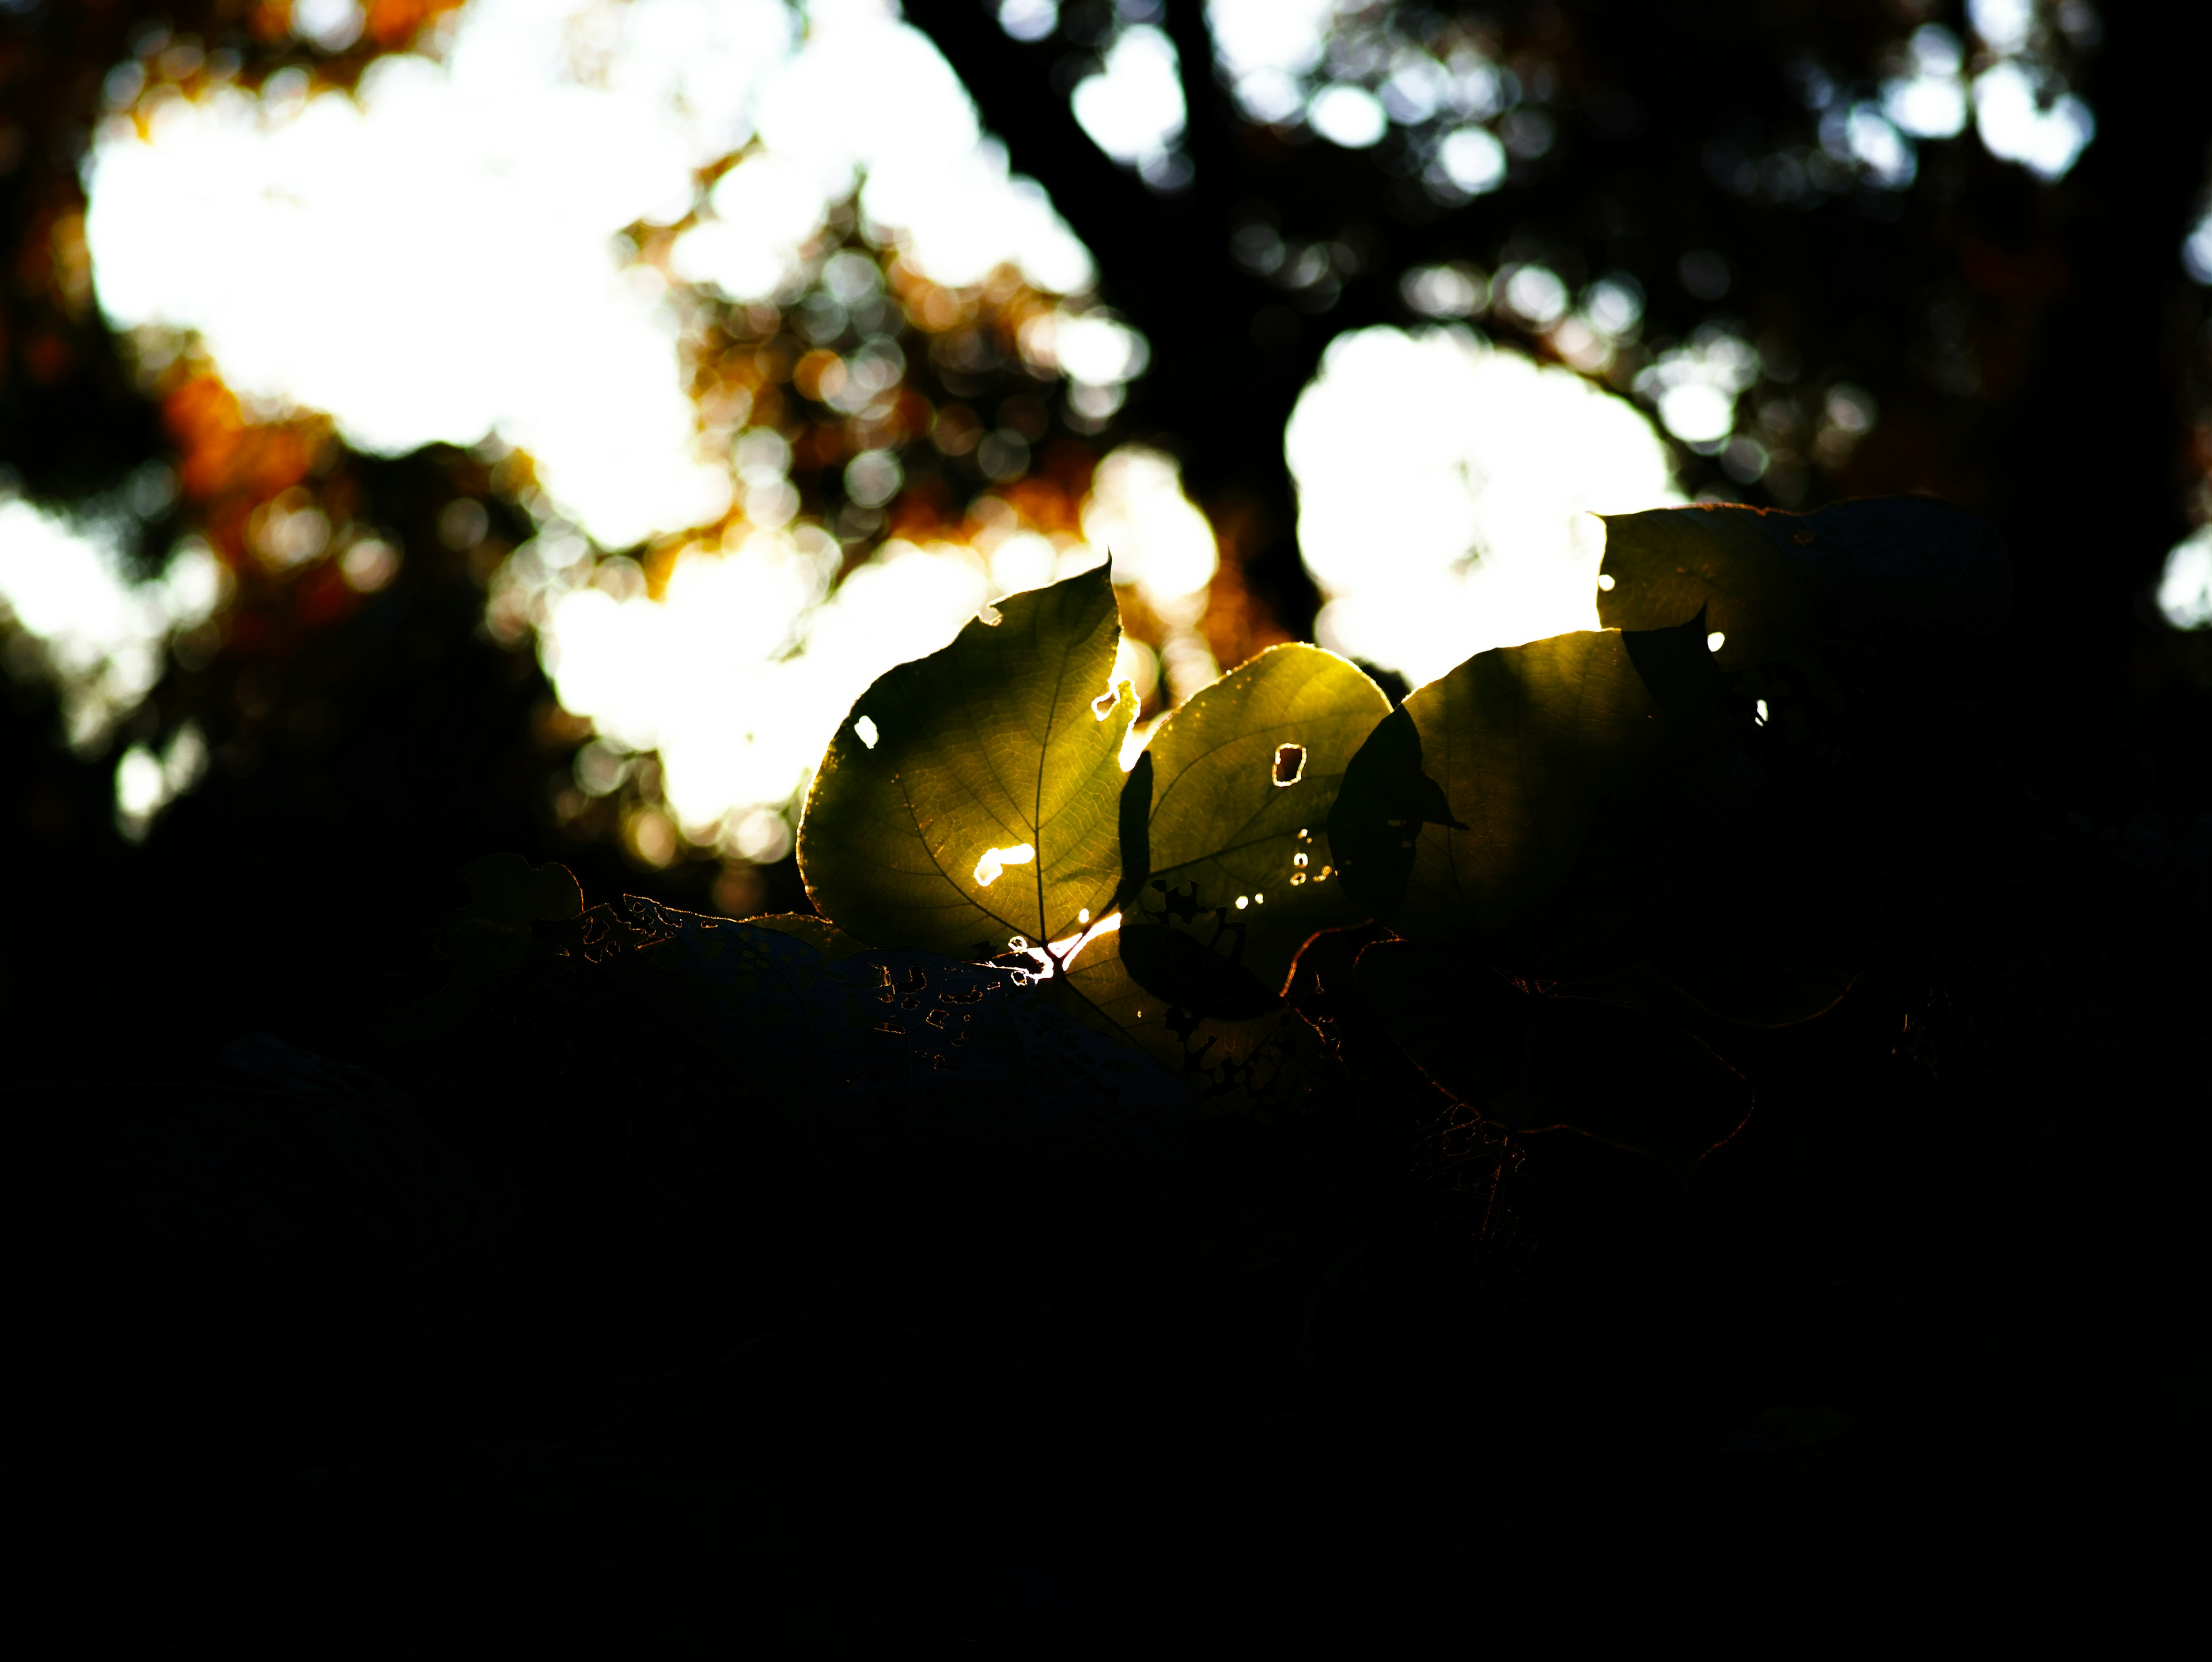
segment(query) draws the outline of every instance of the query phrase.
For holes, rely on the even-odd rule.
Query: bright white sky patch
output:
[[[1093,142],[1115,160],[1132,166],[1163,153],[1182,135],[1187,118],[1176,50],[1166,36],[1157,28],[1142,25],[1124,29],[1104,57],[1102,73],[1086,77],[1075,87],[1072,100],[1073,113]]]
[[[1091,547],[1111,553],[1115,582],[1137,584],[1153,609],[1180,623],[1191,624],[1203,609],[1205,592],[1218,568],[1218,547],[1210,522],[1182,494],[1177,466],[1165,454],[1137,446],[1127,446],[1105,457],[1095,472],[1091,493],[1080,513],[1084,536]]]
[[[2069,92],[2042,103],[2034,78],[2020,64],[2007,60],[1982,73],[1972,84],[1978,130],[1986,148],[2000,159],[2020,163],[2046,181],[2063,177],[2095,134],[2094,115],[2082,100]]]
[[[661,601],[586,587],[556,594],[540,636],[540,654],[566,708],[590,718],[600,734],[623,750],[659,752],[665,796],[680,823],[703,841],[751,808],[781,810],[793,800],[860,692],[889,667],[941,648],[990,597],[985,563],[972,549],[894,541],[824,600],[837,555],[828,538],[757,531],[736,549],[680,556]]]
[[[2212,529],[2201,528],[2169,551],[2156,593],[2156,601],[2166,620],[2176,629],[2192,630],[2212,627]]]
[[[463,15],[445,63],[401,54],[374,65],[359,95],[263,102],[231,91],[164,107],[143,143],[122,123],[104,128],[89,167],[88,234],[101,305],[119,324],[170,323],[200,330],[227,379],[245,393],[328,411],[359,448],[398,453],[435,440],[471,444],[491,430],[533,454],[550,495],[602,545],[617,546],[719,517],[729,501],[727,476],[694,451],[694,412],[680,383],[677,322],[651,273],[622,270],[612,240],[626,223],[678,217],[690,205],[692,171],[759,136],[766,149],[715,192],[720,220],[684,240],[681,271],[750,295],[774,290],[832,199],[865,174],[864,212],[908,234],[917,261],[944,282],[964,283],[1010,260],[1042,287],[1068,291],[1091,281],[1091,260],[1033,186],[1007,177],[1003,154],[982,141],[971,101],[927,40],[896,21],[885,0],[817,0],[802,43],[779,0],[639,0],[617,8],[538,0],[477,0]]]
[[[606,741],[624,751],[659,752],[666,801],[687,831],[703,843],[787,809],[858,697],[887,668],[942,648],[988,603],[1012,586],[1036,587],[1101,563],[1110,541],[1117,581],[1135,583],[1156,612],[1202,600],[1216,555],[1210,527],[1183,495],[1172,462],[1132,447],[1103,461],[1082,521],[1090,540],[1059,547],[1030,532],[984,536],[984,546],[892,540],[829,594],[840,557],[835,542],[816,527],[752,532],[733,549],[689,551],[679,557],[660,601],[600,575],[551,535],[520,551],[500,581],[535,589],[525,607],[540,618],[539,654],[565,708],[589,718]]]
[[[1229,77],[1239,103],[1255,120],[1281,121],[1297,114],[1304,100],[1298,82],[1320,62],[1327,32],[1338,9],[1335,0],[1207,0],[1206,15],[1218,61]]]
[[[0,622],[12,621],[36,647],[34,662],[9,653],[10,671],[44,673],[58,687],[66,737],[80,751],[94,751],[105,743],[115,722],[137,707],[160,679],[169,636],[210,617],[222,598],[224,573],[204,545],[185,544],[160,579],[134,583],[125,573],[120,557],[111,546],[19,500],[0,498]]]
[[[1596,626],[1595,581],[1604,542],[1598,514],[1677,504],[1666,444],[1634,406],[1573,374],[1485,344],[1466,330],[1371,328],[1339,338],[1296,407],[1285,441],[1300,496],[1299,538],[1306,564],[1329,598],[1317,625],[1322,644],[1426,682],[1482,649]]]
[[[1308,106],[1307,118],[1315,131],[1333,143],[1346,148],[1365,149],[1379,142],[1388,131],[1389,119],[1382,105],[1373,94],[1357,86],[1333,85],[1316,94]]]

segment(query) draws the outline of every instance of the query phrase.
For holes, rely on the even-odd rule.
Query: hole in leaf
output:
[[[1602,591],[1611,591],[1615,586],[1616,580],[1612,575],[1601,573],[1597,579],[1597,586]]]
[[[995,626],[1002,621],[1003,614],[994,605],[985,603],[977,614],[978,620],[988,625]]]
[[[1095,718],[1102,721],[1107,719],[1113,712],[1118,702],[1118,694],[1115,690],[1109,690],[1091,702]]]
[[[1245,896],[1238,896],[1236,900],[1235,904],[1237,910],[1246,910],[1249,904],[1249,898]]]
[[[872,750],[877,746],[880,737],[879,730],[870,716],[863,715],[855,721],[854,730],[856,735],[866,747]]]
[[[1294,854],[1294,868],[1304,869],[1309,863],[1309,857],[1304,851]]]
[[[1707,644],[1709,651],[1716,653],[1722,649],[1725,643],[1725,634],[1721,631],[1713,631],[1707,636]]]
[[[1079,924],[1089,924],[1091,915],[1088,908],[1079,909],[1078,921]]]
[[[1302,776],[1306,753],[1304,747],[1299,745],[1287,743],[1279,746],[1274,755],[1272,775],[1273,785],[1281,788],[1295,784]]]
[[[1755,723],[1761,726],[1765,725],[1769,718],[1768,706],[1764,699],[1755,700]]]
[[[1036,850],[1031,844],[1023,843],[1005,849],[993,848],[986,850],[975,867],[974,878],[978,886],[988,887],[1000,877],[1006,866],[1030,863],[1036,858]]]

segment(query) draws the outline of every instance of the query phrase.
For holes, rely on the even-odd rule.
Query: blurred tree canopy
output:
[[[1260,119],[1194,0],[987,6],[975,0],[905,0],[1020,172],[1038,180],[1098,263],[1097,294],[1150,341],[1150,365],[1118,406],[1073,411],[1018,348],[1023,320],[1050,299],[1006,283],[942,300],[843,218],[825,232],[878,263],[902,320],[899,393],[872,414],[840,403],[801,313],[700,299],[690,390],[708,429],[734,404],[786,436],[804,512],[836,533],[848,569],[887,536],[961,523],[987,496],[1044,531],[1070,524],[1099,456],[1131,438],[1173,454],[1222,551],[1200,631],[1223,667],[1275,641],[1310,637],[1319,594],[1300,563],[1283,426],[1331,340],[1354,328],[1475,314],[1494,337],[1650,404],[1654,368],[1723,328],[1756,350],[1735,440],[1676,448],[1686,491],[1800,508],[1854,495],[1928,490],[1988,514],[2011,541],[2021,574],[2011,684],[2066,783],[2102,819],[2197,803],[2207,652],[2158,621],[2147,593],[2204,490],[2205,307],[2176,256],[2201,201],[2208,131],[2192,82],[2208,25],[2192,15],[2100,21],[2087,5],[2027,9],[2039,64],[2094,110],[2095,137],[2056,180],[1992,153],[1972,127],[1888,154],[1850,125],[1910,69],[1916,28],[1976,42],[1966,15],[1929,0],[1650,8],[1614,3],[1339,6],[1315,78],[1376,89],[1392,118],[1376,142],[1333,143],[1297,119]],[[567,861],[593,892],[637,885],[675,903],[742,910],[799,904],[789,861],[742,869],[640,844],[651,763],[605,796],[578,793],[570,768],[589,726],[562,710],[494,580],[532,527],[529,457],[434,447],[398,459],[355,454],[321,416],[246,407],[195,342],[118,337],[94,301],[81,171],[96,123],[218,84],[350,86],[380,54],[438,48],[452,0],[294,8],[279,0],[12,0],[0,9],[0,217],[10,259],[0,327],[0,465],[29,500],[121,531],[149,574],[181,536],[204,539],[230,575],[222,618],[177,640],[158,687],[102,748],[59,746],[53,692],[28,654],[11,650],[9,844],[31,891],[0,971],[58,1044],[47,1068],[158,1062],[205,1031],[264,1024],[325,1039],[388,1000],[462,861],[495,846]],[[1117,162],[1084,129],[1075,94],[1138,29],[1173,47],[1184,119],[1159,155]],[[1496,65],[1495,180],[1454,179],[1442,119],[1390,76],[1409,52]],[[143,843],[118,832],[114,757],[192,726],[210,762]],[[1641,310],[1638,326],[1612,344],[1505,280],[1524,267],[1553,275],[1569,297],[1609,280]],[[871,444],[902,458],[897,493],[879,506],[852,498],[846,460]],[[633,228],[635,259],[661,265],[681,222]],[[330,553],[293,565],[253,554],[289,535]],[[669,547],[632,551],[649,585],[665,580]],[[1022,440],[1011,464],[979,447],[994,430]],[[180,983],[177,953],[210,967]]]

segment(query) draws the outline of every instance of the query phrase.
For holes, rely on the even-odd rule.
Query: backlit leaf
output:
[[[1715,660],[1723,670],[1750,667],[1785,657],[1810,617],[1811,598],[1805,581],[1790,557],[1761,529],[1762,509],[1700,504],[1605,517],[1606,550],[1601,569],[1598,614],[1603,625],[1628,631],[1680,625],[1704,612],[1709,630],[1724,636]]]
[[[1270,648],[1199,693],[1163,723],[1124,788],[1125,909],[1119,951],[1140,984],[1187,1008],[1231,1019],[1266,1011],[1282,993],[1299,949],[1319,931],[1358,922],[1368,915],[1337,879],[1327,820],[1347,764],[1390,707],[1383,692],[1357,667],[1318,647],[1299,644]]]
[[[887,672],[859,699],[830,746],[810,794],[798,843],[800,868],[815,907],[840,928],[877,947],[914,947],[957,957],[982,958],[1004,951],[1013,936],[1039,946],[1066,939],[1110,908],[1121,881],[1116,815],[1122,776],[1118,752],[1137,704],[1128,683],[1109,684],[1120,631],[1111,580],[1103,566],[1041,590],[1009,596],[997,606],[998,622],[973,621],[943,650]]]
[[[1782,658],[1800,633],[1857,638],[1935,630],[1980,636],[2000,627],[2008,612],[2011,586],[2008,558],[1993,527],[1968,511],[1927,497],[1849,500],[1804,514],[1736,505],[1705,504],[1608,517],[1598,606],[1601,623],[1630,630],[1683,624],[1702,608],[1725,641],[1715,655],[1722,669],[1735,669]]]
[[[1352,895],[1401,934],[1443,938],[1522,936],[1549,950],[1572,931],[1545,910],[1582,856],[1601,811],[1626,802],[1646,778],[1666,740],[1668,725],[1619,631],[1583,631],[1480,654],[1409,697],[1401,710],[1380,725],[1347,770],[1328,828]],[[1575,886],[1578,916],[1639,900],[1650,877],[1650,851],[1618,826],[1619,859],[1585,872]]]

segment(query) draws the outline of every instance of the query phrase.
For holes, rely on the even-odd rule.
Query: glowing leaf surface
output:
[[[1368,915],[1338,878],[1327,819],[1350,760],[1390,709],[1385,694],[1355,666],[1315,646],[1272,648],[1198,694],[1163,723],[1125,788],[1123,856],[1133,905],[1126,911],[1120,953],[1144,986],[1202,1013],[1232,1017],[1257,1014],[1281,994],[1300,947],[1317,932],[1359,922]]]
[[[1403,934],[1445,938],[1502,934],[1541,923],[1540,913],[1580,859],[1600,811],[1632,795],[1663,746],[1666,723],[1619,631],[1582,631],[1479,654],[1410,696],[1403,709],[1379,725],[1346,772],[1329,828],[1352,895]],[[1577,886],[1577,898],[1601,908],[1634,880],[1625,864],[1616,885],[1600,872]]]
[[[886,672],[856,703],[826,752],[809,797],[798,843],[801,872],[816,907],[840,928],[878,947],[910,947],[973,959],[1003,952],[1014,935],[1038,946],[1073,936],[1082,914],[1101,915],[1110,907],[1121,877],[1115,816],[1123,777],[1117,755],[1136,706],[1129,684],[1109,685],[1121,630],[1110,578],[1103,566],[1048,587],[1006,598],[997,624],[971,621],[946,648]],[[1027,846],[1034,858],[1008,864],[1004,852]],[[860,734],[863,721],[876,734],[872,746]]]

